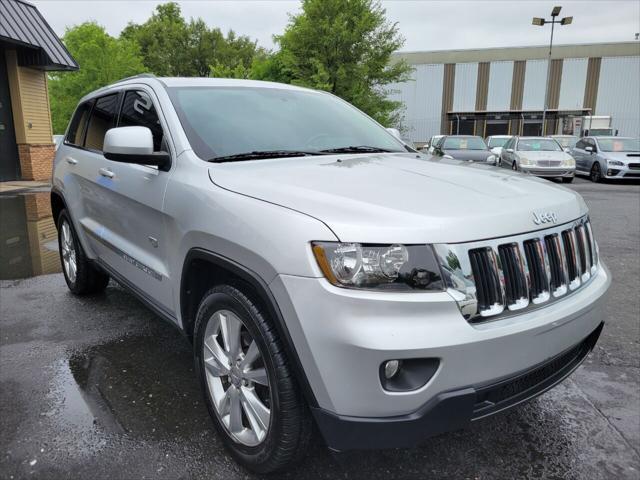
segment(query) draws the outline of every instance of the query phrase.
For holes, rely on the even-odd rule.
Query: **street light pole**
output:
[[[531,24],[538,26],[543,26],[549,23],[552,25],[551,30],[551,34],[549,47],[547,71],[547,75],[545,91],[545,96],[542,121],[542,135],[546,135],[546,117],[549,101],[549,88],[551,69],[551,62],[553,41],[554,29],[555,24],[557,23],[561,25],[568,25],[572,23],[573,17],[565,17],[560,20],[556,20],[560,13],[562,6],[555,6],[551,13],[551,20],[547,20],[543,18],[534,17]]]

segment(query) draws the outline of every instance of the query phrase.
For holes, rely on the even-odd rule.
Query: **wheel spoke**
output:
[[[260,352],[254,339],[251,343],[245,355],[245,356],[240,365],[240,369],[244,370],[251,366],[260,356]]]
[[[242,388],[240,393],[241,395],[243,409],[250,423],[252,428],[255,432],[258,439],[261,440],[269,425],[270,414],[270,410],[266,407],[255,393],[254,389],[246,388]]]
[[[225,391],[223,395],[219,400],[217,406],[220,416],[224,417],[230,413],[230,393],[231,387]]]
[[[225,349],[228,353],[231,360],[235,360],[240,352],[240,333],[242,325],[235,315],[231,314],[224,314],[220,313],[220,325]]]
[[[217,377],[221,376],[228,375],[230,371],[230,362],[227,354],[219,345],[215,338],[209,337],[203,342],[206,349],[212,356],[204,359],[205,366],[212,375]]]
[[[265,386],[269,386],[267,374],[265,368],[260,368],[253,370],[249,370],[243,373],[244,378],[251,381]]]
[[[230,410],[229,415],[229,429],[232,433],[236,433],[241,432],[243,428],[242,421],[241,404],[239,392],[235,387],[230,387],[228,391],[230,405],[229,406]]]

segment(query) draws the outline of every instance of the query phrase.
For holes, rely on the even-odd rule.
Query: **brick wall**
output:
[[[55,151],[55,146],[52,144],[18,144],[18,150],[21,168],[22,180],[50,181],[52,173],[52,168]]]

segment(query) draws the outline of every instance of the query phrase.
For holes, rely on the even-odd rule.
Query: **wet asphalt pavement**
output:
[[[256,478],[235,464],[213,431],[193,369],[190,345],[175,328],[163,322],[113,281],[103,295],[78,299],[70,294],[59,271],[52,220],[47,217],[47,192],[34,195],[0,196],[0,342],[0,478],[81,478],[106,479],[157,478],[227,479]],[[468,429],[428,439],[421,448],[348,454],[335,458],[316,442],[302,466],[277,478],[412,479],[440,478],[463,479],[559,478],[566,479],[639,479],[640,471],[640,184],[596,185],[578,178],[571,187],[580,192],[587,201],[602,255],[614,275],[607,308],[607,324],[598,345],[582,367],[560,385],[528,404],[473,424]]]

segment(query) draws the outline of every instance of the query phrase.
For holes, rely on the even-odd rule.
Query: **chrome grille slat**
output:
[[[578,289],[590,281],[597,271],[598,265],[597,247],[588,217],[570,223],[528,234],[462,244],[444,244],[434,245],[444,276],[448,292],[455,298],[464,317],[471,323],[483,322],[534,309],[556,301]]]

